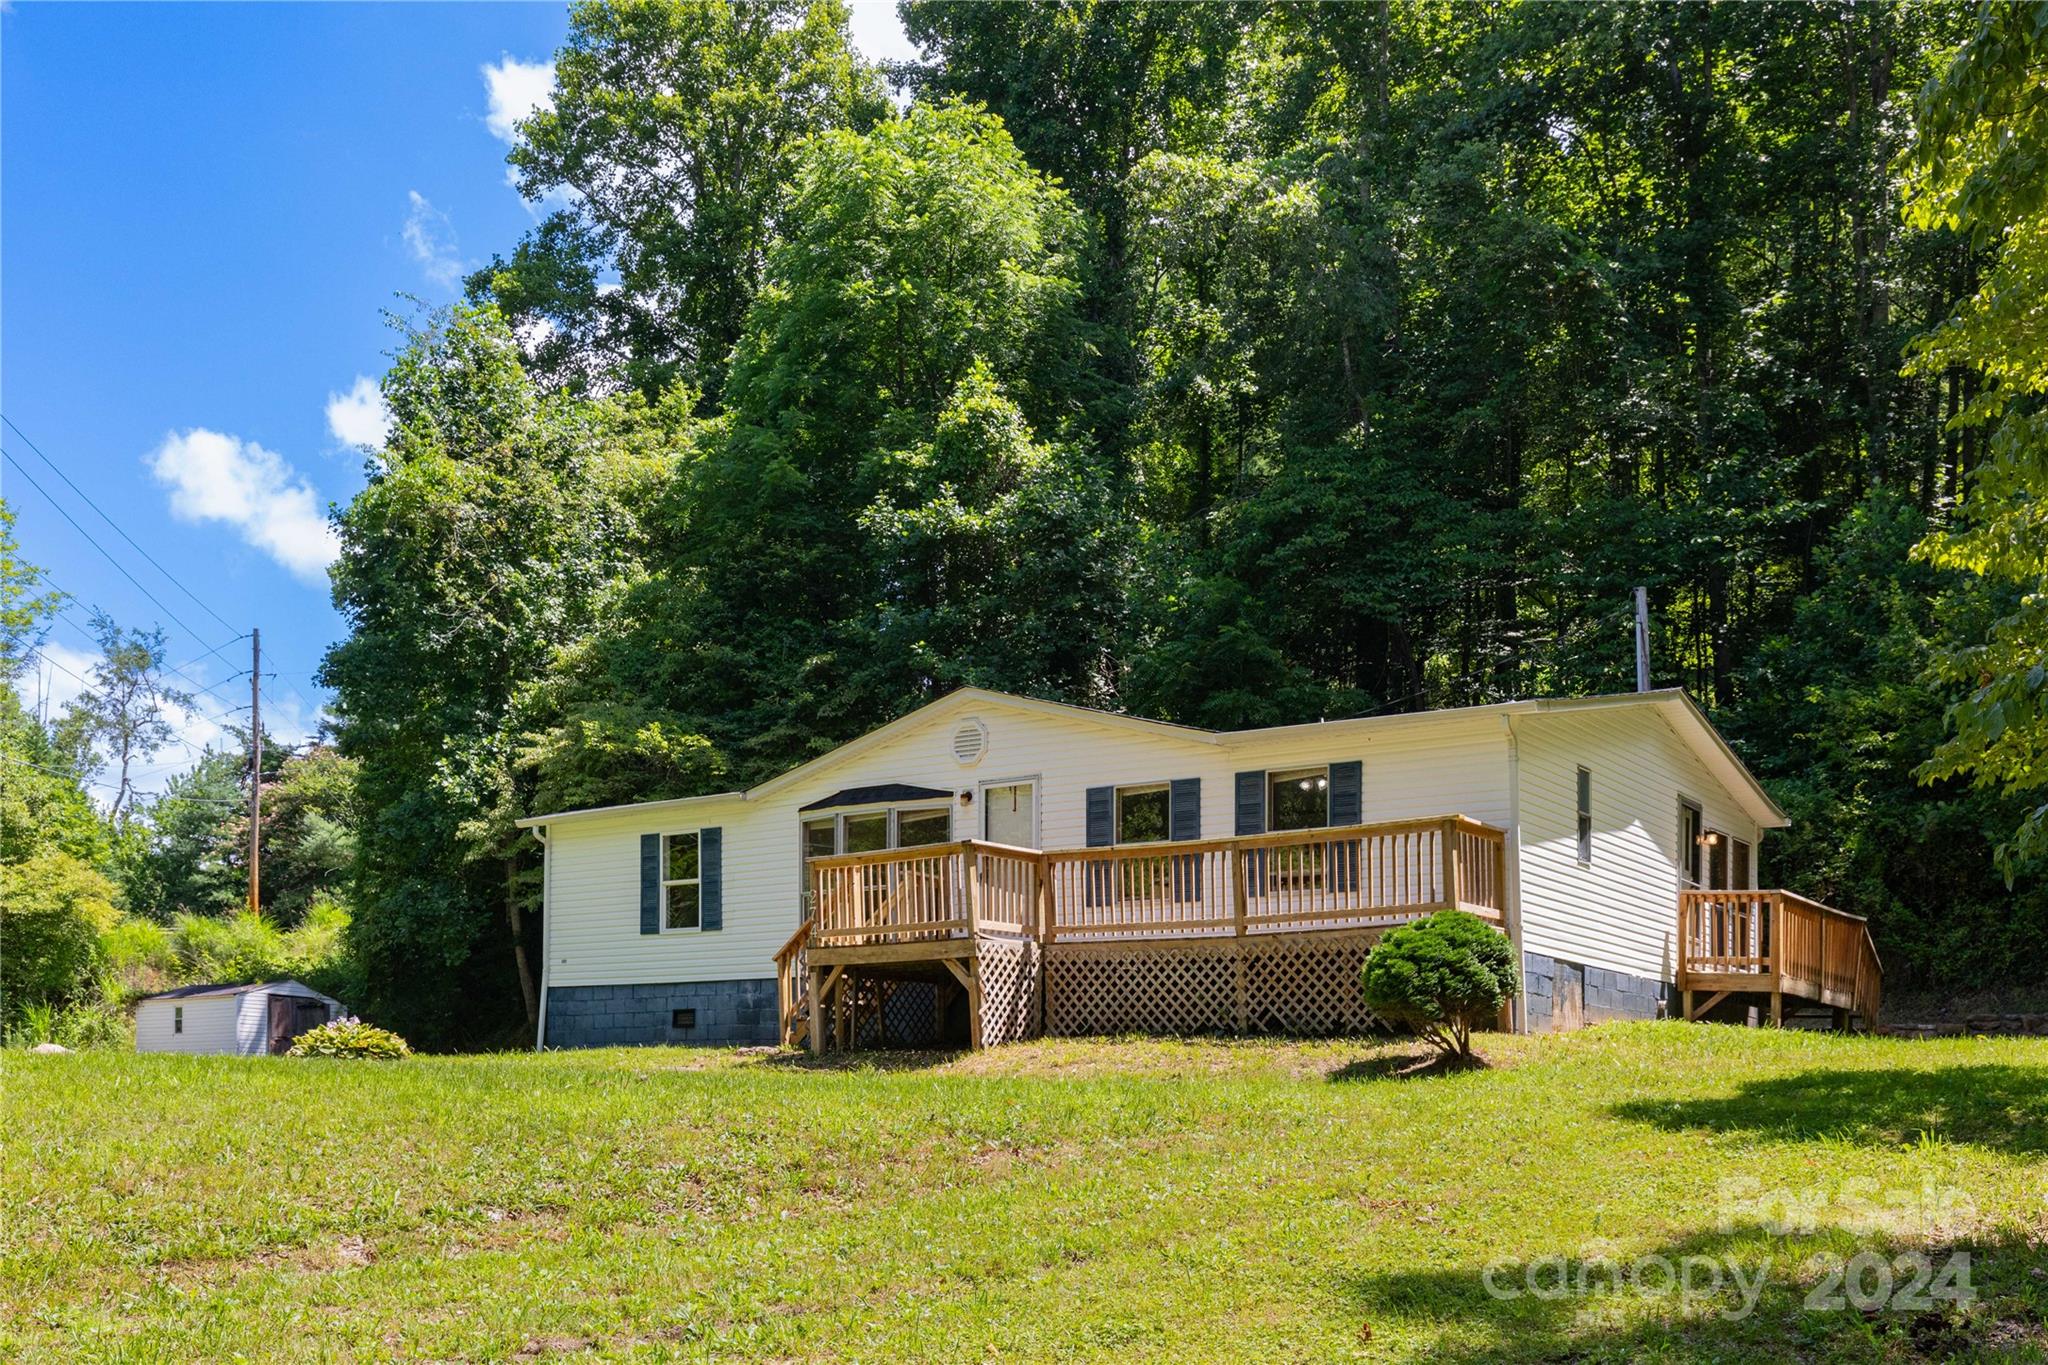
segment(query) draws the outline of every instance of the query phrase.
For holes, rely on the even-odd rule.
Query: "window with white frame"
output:
[[[948,805],[923,806],[867,810],[805,818],[802,823],[803,856],[806,862],[843,853],[862,853],[894,848],[909,848],[949,842],[951,835],[951,811]]]
[[[1271,772],[1268,776],[1269,829],[1276,832],[1328,827],[1329,823],[1329,783],[1327,766]]]
[[[663,928],[670,931],[695,930],[701,926],[701,862],[699,833],[692,832],[670,834],[664,837],[662,880],[664,903]]]
[[[842,818],[842,851],[849,854],[879,851],[888,847],[889,815],[887,811],[874,811],[848,815]]]
[[[803,854],[806,861],[818,858],[833,856],[837,851],[838,822],[835,817],[828,817],[808,819],[803,822]]]
[[[1121,844],[1161,842],[1168,840],[1170,826],[1170,786],[1164,783],[1118,787],[1115,792],[1115,824],[1114,843]]]
[[[951,830],[951,813],[948,807],[896,811],[896,847],[915,847],[949,842]]]

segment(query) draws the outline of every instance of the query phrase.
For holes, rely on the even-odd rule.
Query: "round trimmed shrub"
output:
[[[288,1056],[372,1059],[400,1059],[412,1054],[403,1037],[351,1017],[333,1021],[299,1035],[289,1050]]]
[[[1470,1031],[1491,1022],[1518,985],[1513,945],[1507,936],[1466,911],[1446,910],[1388,932],[1369,953],[1361,970],[1361,991],[1366,1005],[1386,1021],[1411,1029],[1437,1049],[1443,1058],[1461,1066],[1471,1064]]]

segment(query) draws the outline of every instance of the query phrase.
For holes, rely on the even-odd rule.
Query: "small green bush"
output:
[[[1471,1064],[1470,1031],[1491,1021],[1516,989],[1518,978],[1512,941],[1468,912],[1445,910],[1389,932],[1369,954],[1362,968],[1361,985],[1365,1005],[1386,1021],[1412,1029],[1455,1065]]]
[[[321,1057],[375,1059],[399,1059],[411,1055],[411,1049],[404,1039],[389,1031],[369,1025],[353,1017],[333,1021],[299,1035],[287,1055],[294,1057]]]

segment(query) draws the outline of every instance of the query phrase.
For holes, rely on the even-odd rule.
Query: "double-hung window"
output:
[[[174,1006],[173,1034],[182,1034],[184,1030],[184,1012],[182,1006]]]
[[[1168,839],[1170,827],[1170,787],[1165,782],[1118,787],[1115,792],[1115,844],[1164,842]]]
[[[696,831],[666,835],[663,841],[662,885],[664,906],[662,923],[665,931],[698,930],[701,922],[701,876],[700,837]]]
[[[1267,806],[1270,831],[1277,832],[1321,828],[1329,826],[1329,779],[1327,766],[1270,772],[1268,776]]]

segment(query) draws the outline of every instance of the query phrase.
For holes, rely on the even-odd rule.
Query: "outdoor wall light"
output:
[[[973,792],[964,790],[959,793],[959,801],[962,806],[971,806],[973,802]]]

